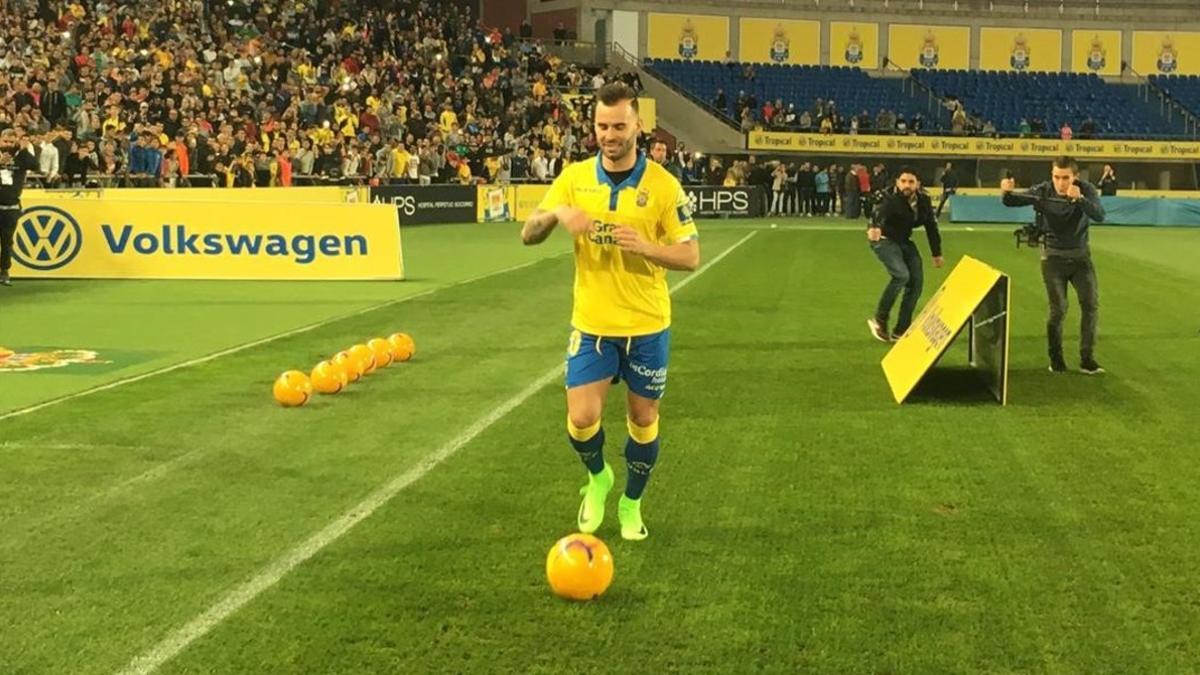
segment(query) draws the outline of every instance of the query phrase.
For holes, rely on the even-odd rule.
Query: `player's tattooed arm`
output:
[[[532,245],[539,244],[547,238],[557,223],[557,219],[553,211],[546,211],[538,209],[531,214],[522,227],[521,236],[524,245]]]
[[[592,227],[592,220],[584,211],[570,206],[560,206],[551,211],[537,209],[527,220],[522,229],[522,241],[527,245],[539,244],[545,240],[556,225],[561,224],[573,236],[580,236],[590,231]]]

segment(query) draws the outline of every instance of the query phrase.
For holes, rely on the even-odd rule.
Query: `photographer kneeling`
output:
[[[1035,229],[1018,231],[1018,246],[1023,232],[1030,245],[1039,244],[1041,249],[1041,268],[1049,302],[1047,329],[1051,372],[1064,372],[1068,369],[1063,356],[1062,325],[1067,312],[1067,283],[1074,286],[1081,309],[1080,369],[1091,376],[1105,371],[1094,358],[1099,308],[1099,294],[1096,274],[1088,242],[1090,222],[1103,222],[1105,215],[1096,187],[1078,180],[1077,164],[1072,157],[1063,156],[1053,160],[1051,181],[1041,183],[1022,193],[1015,193],[1014,178],[1006,178],[1000,182],[1004,205],[1010,207],[1033,206],[1036,214]]]

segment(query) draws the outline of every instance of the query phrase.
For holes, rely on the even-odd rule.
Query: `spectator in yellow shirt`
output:
[[[444,134],[449,134],[452,129],[458,126],[458,121],[457,116],[451,108],[447,107],[442,111],[440,118],[440,128]]]
[[[553,147],[557,147],[560,143],[560,135],[556,127],[550,122],[546,122],[542,130],[543,140]]]
[[[406,182],[410,154],[402,143],[393,141],[394,145],[391,154],[391,163],[390,174],[393,183],[399,183]]]

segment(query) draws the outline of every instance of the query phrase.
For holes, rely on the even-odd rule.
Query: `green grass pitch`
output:
[[[614,502],[600,533],[613,552],[617,574],[606,596],[579,605],[553,598],[542,575],[545,553],[573,524],[584,473],[566,441],[560,379],[513,399],[561,363],[568,333],[572,262],[562,232],[540,247],[521,247],[514,224],[415,227],[405,231],[406,283],[26,282],[0,291],[0,346],[93,349],[109,362],[27,373],[0,372],[0,673],[114,673],[161,645],[391,480],[421,467],[418,479],[199,633],[158,669],[161,673],[569,672],[1110,673],[1193,672],[1200,661],[1200,476],[1195,428],[1200,401],[1200,230],[1099,228],[1092,235],[1101,291],[1100,377],[1046,372],[1045,305],[1036,252],[1014,249],[1008,228],[948,228],[945,270],[926,269],[926,300],[961,254],[970,254],[1012,275],[1011,404],[1004,408],[937,375],[902,407],[892,401],[879,364],[887,347],[870,339],[865,324],[886,278],[858,227],[810,219],[701,222],[704,259],[730,253],[676,293],[671,372],[662,416],[663,453],[644,500],[649,540],[631,545],[618,537]],[[281,409],[270,398],[270,383],[283,369],[304,368],[356,342],[398,330],[415,336],[418,356],[300,409]],[[607,454],[623,485],[623,397],[614,391],[606,414]],[[222,352],[219,357],[12,416],[14,411]],[[965,346],[955,343],[939,367],[950,374],[966,362]],[[1073,295],[1067,326],[1068,357],[1077,344],[1079,314]],[[456,450],[435,467],[422,462],[447,446]]]

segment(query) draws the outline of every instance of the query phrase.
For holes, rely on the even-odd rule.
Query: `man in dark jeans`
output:
[[[800,206],[796,214],[812,217],[816,210],[814,201],[815,197],[815,174],[809,162],[804,162],[799,169],[797,176],[797,183],[799,194]]]
[[[924,227],[929,243],[934,267],[940,268],[943,263],[940,233],[929,195],[921,189],[918,175],[912,167],[903,167],[897,175],[894,188],[884,191],[874,211],[867,233],[871,248],[890,275],[890,279],[881,296],[874,315],[867,323],[873,337],[884,342],[894,342],[910,327],[916,305],[922,291],[923,273],[921,257],[916,245],[911,239],[914,228]],[[894,330],[889,335],[888,328],[889,313],[902,290],[903,296]]]
[[[1097,277],[1090,255],[1088,236],[1090,222],[1102,222],[1106,215],[1095,186],[1078,180],[1077,164],[1072,157],[1062,156],[1053,161],[1051,181],[1041,183],[1022,193],[1015,193],[1015,179],[1007,178],[1000,182],[1004,205],[1014,207],[1031,205],[1035,208],[1037,226],[1045,235],[1042,245],[1041,268],[1049,302],[1047,330],[1051,372],[1064,372],[1068,369],[1063,356],[1062,326],[1067,310],[1067,283],[1074,285],[1081,310],[1080,368],[1085,373],[1091,375],[1105,372],[1094,357],[1098,321],[1099,301]]]
[[[957,193],[958,181],[952,162],[947,162],[941,179],[942,191],[936,211],[935,215],[940,218],[944,205],[949,201],[950,197]]]

